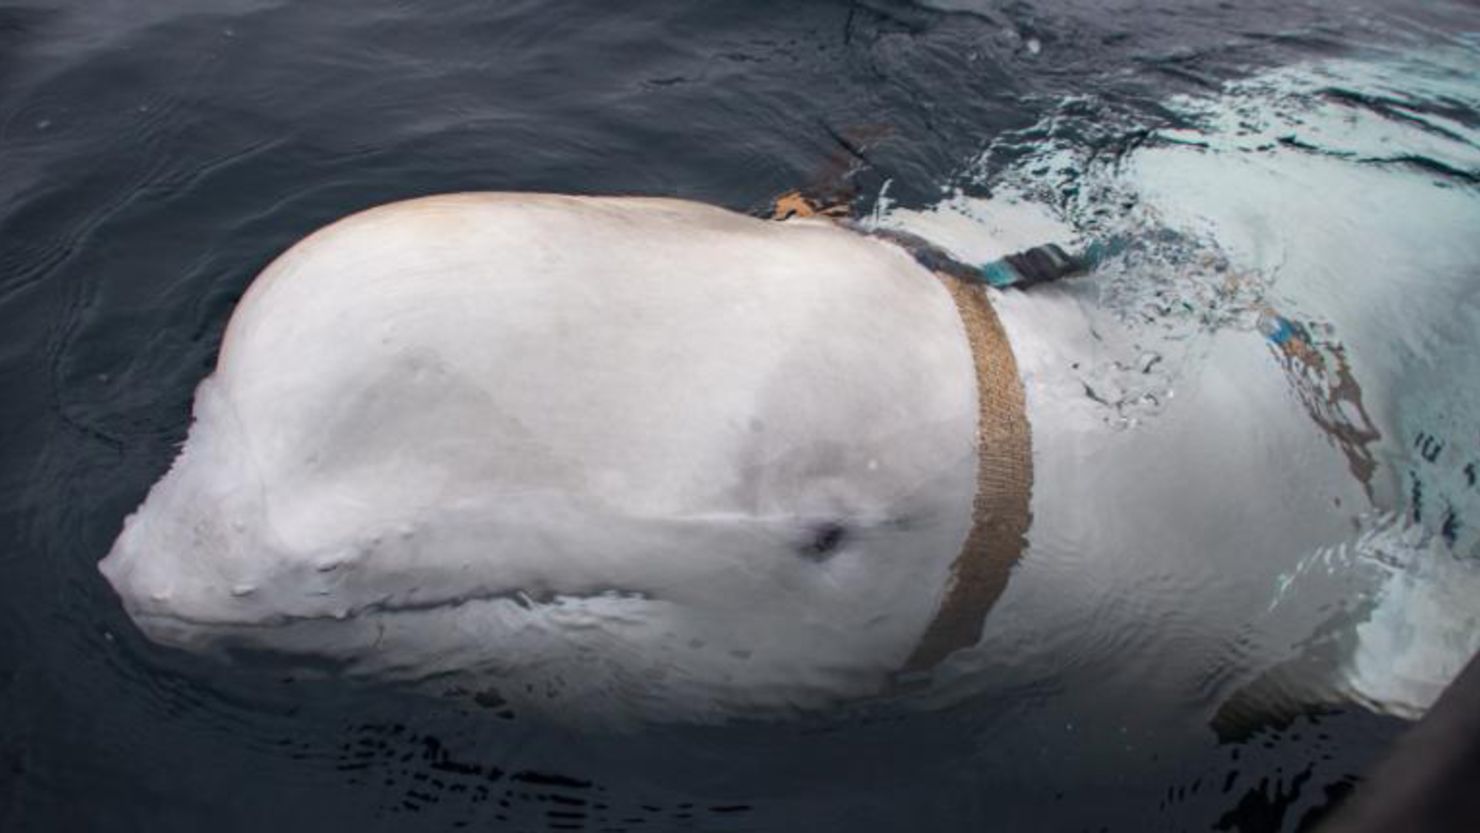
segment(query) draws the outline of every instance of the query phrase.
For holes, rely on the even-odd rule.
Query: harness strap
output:
[[[976,380],[978,409],[977,428],[978,470],[971,529],[954,564],[942,604],[902,670],[906,672],[926,671],[957,650],[974,645],[979,641],[985,618],[1005,588],[1012,568],[1022,555],[1031,518],[1032,461],[1030,428],[1027,419],[1025,393],[1010,343],[984,289],[943,270],[936,273],[956,304],[972,351]]]
[[[956,651],[977,644],[987,615],[1005,589],[1012,569],[1023,553],[1031,518],[1030,501],[1033,481],[1031,434],[1026,412],[1026,396],[1012,348],[983,284],[1013,286],[1044,282],[1082,272],[1092,260],[1068,256],[1055,245],[1047,255],[1036,255],[1043,263],[1027,260],[1036,249],[1007,259],[1004,274],[1014,275],[1012,281],[993,280],[995,264],[979,267],[964,264],[946,251],[915,235],[894,229],[869,228],[846,219],[841,225],[900,246],[940,280],[956,305],[972,352],[977,392],[977,441],[978,465],[971,528],[952,567],[942,604],[900,671],[906,674],[927,671]],[[1028,274],[1021,273],[1022,263],[1031,267]]]

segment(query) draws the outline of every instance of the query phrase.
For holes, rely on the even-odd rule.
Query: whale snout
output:
[[[320,593],[296,594],[280,592],[284,585],[303,587],[305,583],[280,575],[274,582],[255,579],[212,560],[208,552],[161,548],[131,522],[98,567],[137,628],[153,643],[224,659],[250,658],[305,670],[341,666],[363,655],[377,638],[373,625],[334,607],[335,598]],[[302,596],[325,605],[324,610],[299,609],[284,602]]]
[[[129,519],[108,555],[99,564],[99,570],[121,600],[124,610],[142,631],[154,642],[190,649],[203,649],[222,629],[265,624],[260,611],[252,609],[249,603],[256,590],[253,581],[222,575],[221,565],[204,553],[174,546],[159,531],[148,513],[142,511]]]
[[[160,484],[135,514],[129,517],[107,556],[98,565],[128,615],[150,641],[199,653],[220,654],[240,649],[292,654],[319,653],[317,645],[338,641],[298,639],[298,632],[341,630],[352,611],[337,577],[291,561],[264,539],[260,526],[243,521],[243,507],[184,483],[178,470]]]

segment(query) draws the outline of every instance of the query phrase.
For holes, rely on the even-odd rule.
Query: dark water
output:
[[[901,205],[927,204],[949,186],[980,189],[1048,133],[1036,127],[1056,113],[1052,138],[1112,158],[1182,118],[1164,102],[1283,64],[1399,47],[1421,50],[1480,28],[1480,14],[1469,3],[1161,2],[724,3],[468,2],[96,2],[0,4],[0,830],[174,830],[1295,830],[1347,792],[1403,724],[1354,709],[1329,712],[1224,743],[1183,744],[1194,713],[1143,714],[1145,703],[1121,703],[1141,727],[1163,721],[1169,730],[1089,744],[1063,731],[1052,684],[965,703],[943,716],[850,725],[661,730],[630,738],[584,737],[392,692],[237,672],[147,645],[129,623],[94,566],[184,437],[193,387],[209,371],[225,320],[253,274],[310,230],[361,207],[454,189],[676,195],[758,212],[793,187],[846,197],[866,211],[884,187]],[[1458,188],[1474,187],[1476,173],[1430,162]],[[1446,116],[1473,128],[1480,115],[1455,103]]]

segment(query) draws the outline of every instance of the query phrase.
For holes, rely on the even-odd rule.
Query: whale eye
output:
[[[813,527],[809,532],[809,537],[799,548],[799,553],[806,558],[820,561],[825,560],[834,555],[847,537],[847,531],[841,524],[834,522],[824,522]]]

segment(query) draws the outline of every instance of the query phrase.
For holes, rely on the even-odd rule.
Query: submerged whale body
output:
[[[817,218],[767,222],[713,207],[673,200],[464,193],[392,204],[349,217],[303,240],[259,275],[229,321],[215,372],[200,385],[184,451],[125,526],[101,568],[137,624],[155,641],[205,653],[271,651],[354,676],[409,681],[571,720],[709,720],[810,710],[892,691],[926,673],[1013,668],[1123,667],[1155,654],[1168,686],[1200,685],[1208,665],[1248,642],[1234,625],[1264,615],[1282,563],[1352,537],[1353,517],[1395,491],[1372,456],[1381,433],[1342,350],[1270,307],[1256,310],[1261,326],[1181,341],[1187,356],[1140,359],[1190,367],[1153,423],[1131,431],[1106,419],[1104,386],[1084,375],[1114,349],[1136,349],[1135,336],[1072,285],[999,293],[936,274],[900,246]],[[979,246],[939,224],[929,230],[969,260],[989,257]]]

